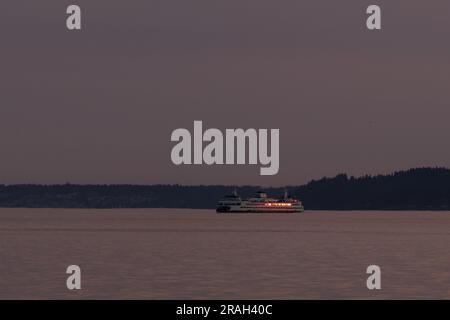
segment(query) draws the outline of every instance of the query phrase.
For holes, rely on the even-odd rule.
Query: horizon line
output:
[[[290,185],[270,186],[266,186],[251,184],[240,185],[228,184],[192,184],[170,183],[154,183],[150,184],[136,183],[73,183],[69,182],[61,183],[16,183],[8,184],[0,183],[0,186],[6,187],[11,186],[64,186],[68,185],[79,186],[169,186],[192,187],[250,187],[273,188],[284,188],[304,186],[314,181],[318,181],[324,179],[331,179],[343,175],[347,176],[347,178],[352,178],[357,179],[367,177],[388,176],[400,173],[404,173],[415,170],[445,170],[450,171],[450,168],[441,166],[436,166],[434,167],[428,166],[422,167],[414,167],[407,169],[402,169],[382,174],[383,173],[375,174],[364,174],[357,176],[341,172],[342,173],[337,173],[333,176],[323,176],[317,179],[312,179],[305,183],[296,185],[288,184]]]

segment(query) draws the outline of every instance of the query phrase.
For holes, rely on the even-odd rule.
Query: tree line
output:
[[[416,168],[385,175],[381,175],[356,177],[340,174],[330,178],[326,177],[319,180],[313,180],[304,185],[298,186],[263,188],[270,196],[281,197],[286,189],[290,195],[302,200],[306,209],[319,210],[450,210],[450,169],[444,168]],[[235,187],[219,185],[202,185],[194,186],[172,185],[133,185],[129,184],[111,185],[87,185],[67,184],[55,185],[21,184],[19,185],[0,185],[0,207],[59,208],[215,208],[217,201],[225,195],[231,193]],[[261,188],[256,186],[240,186],[235,188],[239,195],[244,198],[253,196]]]

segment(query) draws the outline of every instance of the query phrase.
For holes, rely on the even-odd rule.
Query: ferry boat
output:
[[[236,190],[232,194],[226,196],[218,202],[216,212],[221,213],[286,213],[303,212],[304,208],[300,200],[288,197],[286,190],[284,197],[280,199],[267,197],[266,193],[262,191],[258,191],[255,197],[247,199],[242,199],[237,195]]]

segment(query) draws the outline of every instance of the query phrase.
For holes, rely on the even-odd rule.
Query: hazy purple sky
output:
[[[398,0],[394,1],[366,0],[281,0],[152,0],[40,1],[2,0],[0,7],[0,183],[172,183],[195,184],[255,184],[266,185],[299,184],[314,178],[344,172],[351,174],[379,173],[419,166],[450,166],[450,0]],[[228,128],[280,128],[280,170],[277,176],[259,176],[259,166],[174,166],[170,159],[170,133],[178,127],[192,128],[193,120],[203,120],[205,127]],[[79,32],[66,31],[65,11],[68,4],[79,4],[83,11],[83,30]],[[382,6],[382,32],[369,32],[365,26],[365,9],[370,3]]]

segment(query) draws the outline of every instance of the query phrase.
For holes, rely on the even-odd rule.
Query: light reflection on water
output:
[[[222,215],[206,210],[148,209],[97,210],[37,209],[0,209],[0,298],[54,299],[59,298],[227,299],[382,298],[450,298],[450,212],[331,212],[309,211],[298,214],[242,214]],[[66,287],[66,266],[78,264],[82,270],[82,291],[68,291]],[[366,267],[372,264],[380,265],[382,272],[382,291],[369,291],[366,287]]]

